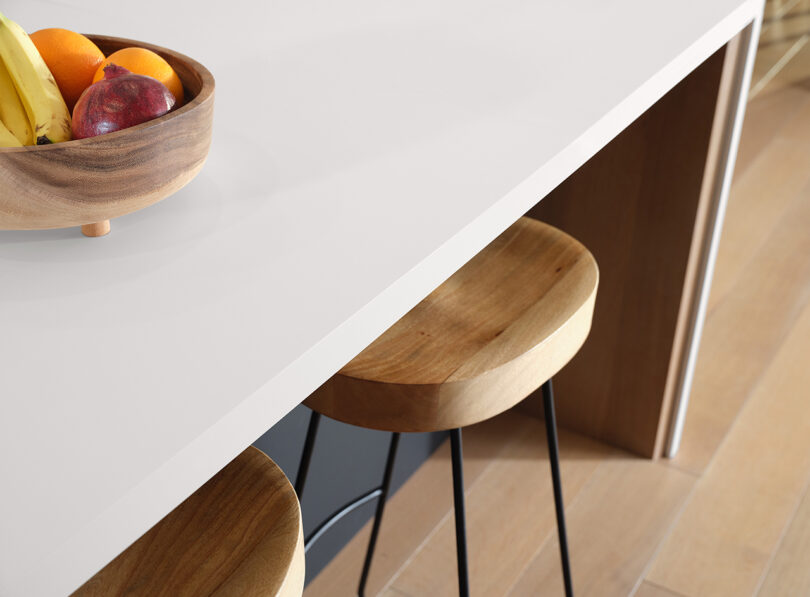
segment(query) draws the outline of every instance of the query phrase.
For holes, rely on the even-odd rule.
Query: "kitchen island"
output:
[[[560,423],[650,457],[675,451],[698,344],[762,9],[762,0],[492,3],[445,0],[422,4],[370,2],[258,3],[236,0],[224,10],[201,11],[197,2],[146,0],[124,20],[102,1],[9,0],[2,10],[30,31],[49,25],[144,40],[183,52],[205,64],[217,79],[214,139],[207,165],[193,183],[159,205],[116,220],[110,236],[89,240],[74,230],[0,233],[0,473],[0,595],[60,595],[72,591],[173,508],[520,216],[529,211],[575,234],[592,249],[603,271],[592,340],[559,379]]]

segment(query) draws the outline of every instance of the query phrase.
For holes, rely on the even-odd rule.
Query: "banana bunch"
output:
[[[22,143],[18,140],[16,136],[10,132],[0,120],[0,147],[22,147]]]
[[[71,123],[70,114],[54,78],[27,33],[17,24],[0,14],[0,147],[54,143],[71,140]]]

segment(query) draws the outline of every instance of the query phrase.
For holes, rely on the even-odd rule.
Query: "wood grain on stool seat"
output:
[[[300,508],[294,491],[284,474],[266,455],[252,447],[247,449],[197,491],[74,593],[72,597],[157,596],[176,597],[186,596],[301,597],[304,581],[304,553]]]
[[[307,399],[306,404],[319,413],[351,424],[377,429],[406,432],[431,431],[461,427],[490,418],[513,406],[551,377],[573,357],[586,338],[590,328],[598,279],[598,268],[590,252],[575,239],[546,224],[523,217],[390,328]]]

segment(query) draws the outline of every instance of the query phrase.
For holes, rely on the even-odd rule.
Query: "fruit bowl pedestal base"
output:
[[[84,235],[88,237],[98,237],[106,235],[110,232],[110,220],[103,220],[105,221],[82,225],[81,230]]]

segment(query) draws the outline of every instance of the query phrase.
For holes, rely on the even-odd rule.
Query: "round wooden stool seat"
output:
[[[583,245],[560,230],[524,216],[390,328],[307,399],[305,403],[316,412],[353,425],[396,432],[423,432],[458,428],[491,418],[516,404],[549,379],[573,357],[589,334],[598,280],[598,268],[592,255]]]
[[[183,596],[298,597],[302,596],[304,581],[304,548],[300,510],[297,496],[281,469],[263,453],[252,447],[246,450],[74,593],[74,597],[151,596],[179,597]]]

